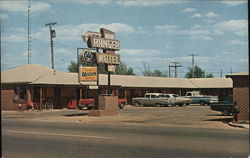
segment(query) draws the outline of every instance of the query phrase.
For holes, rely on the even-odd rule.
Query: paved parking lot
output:
[[[63,109],[59,110],[30,111],[17,112],[9,111],[2,111],[2,119],[12,120],[13,119],[23,121],[51,122],[65,122],[95,124],[127,124],[145,126],[155,125],[160,126],[167,126],[203,128],[228,128],[237,129],[229,126],[228,122],[232,121],[232,116],[223,116],[218,112],[212,111],[209,106],[195,106],[173,107],[140,107],[128,106],[124,109],[120,110],[119,116],[93,117],[88,116],[88,110]]]

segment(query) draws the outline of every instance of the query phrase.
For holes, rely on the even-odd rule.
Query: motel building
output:
[[[88,98],[96,98],[98,94],[108,94],[108,75],[104,74],[99,74],[98,78],[99,80],[98,90],[92,86],[81,85],[78,81],[78,73],[71,73],[58,71],[38,64],[26,64],[1,72],[1,106],[2,110],[19,110],[18,105],[22,104],[23,110],[27,109],[27,102],[31,101],[35,103],[39,106],[43,106],[47,103],[53,104],[53,109],[59,109],[66,108],[68,104],[71,100],[76,100]],[[145,93],[149,92],[172,93],[183,95],[188,91],[197,90],[206,95],[212,95],[219,96],[219,99],[222,100],[229,95],[233,95],[233,80],[230,78],[195,78],[191,79],[181,78],[153,77],[137,76],[115,75],[111,75],[111,86],[112,94],[121,98],[126,98],[127,104],[131,104],[132,98],[135,97],[142,97]]]

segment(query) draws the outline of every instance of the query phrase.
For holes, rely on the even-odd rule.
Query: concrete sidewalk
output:
[[[249,122],[229,122],[229,125],[234,127],[243,128],[249,129]]]

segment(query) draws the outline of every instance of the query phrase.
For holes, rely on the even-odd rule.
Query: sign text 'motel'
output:
[[[87,44],[89,46],[87,47],[94,48],[106,49],[111,50],[119,50],[120,48],[120,41],[116,40],[103,38],[93,37],[89,37]]]
[[[120,63],[120,55],[116,54],[102,53],[96,53],[96,57],[97,63],[103,63],[108,64],[119,65]]]

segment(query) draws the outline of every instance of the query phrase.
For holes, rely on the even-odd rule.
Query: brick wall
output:
[[[17,106],[16,108],[13,102],[14,92],[14,90],[12,89],[3,89],[5,90],[1,90],[1,110],[16,110],[17,108]]]
[[[238,108],[240,109],[240,113],[238,115],[238,121],[249,121],[249,76],[234,76],[233,78],[232,76],[233,82],[233,100],[237,102]]]

